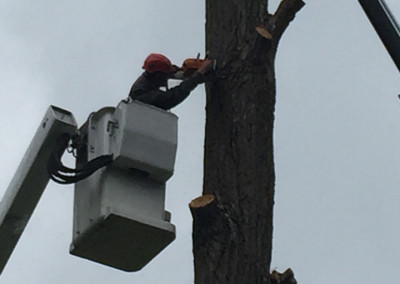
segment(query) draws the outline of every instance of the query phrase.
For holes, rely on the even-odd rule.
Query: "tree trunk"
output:
[[[302,0],[283,0],[275,14],[268,14],[266,0],[206,0],[206,47],[210,58],[217,59],[218,80],[207,85],[206,125],[203,196],[193,200],[190,206],[193,217],[193,246],[196,284],[215,284],[232,283],[243,284],[270,283],[270,268],[272,245],[274,190],[275,179],[273,153],[273,130],[275,99],[275,85],[274,62],[278,43],[284,31],[304,4]]]

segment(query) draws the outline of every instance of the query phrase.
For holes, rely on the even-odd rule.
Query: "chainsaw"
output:
[[[189,58],[187,59],[183,62],[181,67],[177,67],[177,71],[174,75],[175,80],[176,79],[183,79],[189,77],[195,73],[204,63],[207,59],[207,57],[203,59],[200,59],[200,54],[198,54],[196,58]],[[216,66],[216,61],[214,61],[213,70],[215,70]]]

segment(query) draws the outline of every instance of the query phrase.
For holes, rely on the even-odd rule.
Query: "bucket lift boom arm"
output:
[[[50,106],[20,164],[15,174],[0,203],[0,275],[9,259],[32,214],[38,203],[49,181],[48,166],[48,162],[53,150],[57,145],[59,137],[66,133],[72,135],[77,131],[77,125],[74,116],[69,112],[60,108]]]
[[[384,0],[358,0],[364,10],[369,19],[382,41],[386,48],[399,71],[400,71],[400,28],[395,18],[391,12],[388,6]]]

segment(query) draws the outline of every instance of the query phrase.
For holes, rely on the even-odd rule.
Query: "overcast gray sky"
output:
[[[291,266],[299,283],[318,284],[388,283],[392,282],[400,264],[400,247],[398,243],[400,207],[400,102],[397,97],[400,92],[400,80],[398,72],[358,3],[354,0],[318,1],[310,0],[298,15],[282,39],[277,56],[277,97],[275,133],[276,191],[274,246],[272,267],[281,271]],[[2,100],[0,121],[3,137],[0,141],[0,196],[4,193],[49,104],[71,110],[81,125],[90,113],[104,106],[114,106],[127,96],[132,83],[140,73],[144,58],[151,52],[163,52],[179,65],[184,59],[204,52],[204,0],[139,0],[133,1],[79,0],[2,0],[0,5],[0,95]],[[141,271],[136,273],[127,273],[69,255],[68,251],[72,236],[73,186],[62,186],[50,183],[0,279],[0,284],[87,283],[191,283],[193,278],[191,246],[191,217],[187,203],[201,194],[205,93],[202,85],[182,104],[173,110],[179,117],[179,144],[175,176],[168,182],[166,207],[172,214],[172,222],[177,226],[177,240]],[[387,0],[393,11],[400,17],[400,3],[396,0]],[[270,1],[271,10],[275,9],[280,1]]]

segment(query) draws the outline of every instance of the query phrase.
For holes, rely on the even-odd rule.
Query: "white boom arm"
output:
[[[62,134],[67,133],[72,135],[77,131],[77,125],[74,116],[68,111],[52,106],[50,106],[33,139],[0,203],[0,275],[3,270],[39,201],[39,200],[49,181],[49,175],[47,171],[47,166],[49,158],[58,141],[58,139]]]

